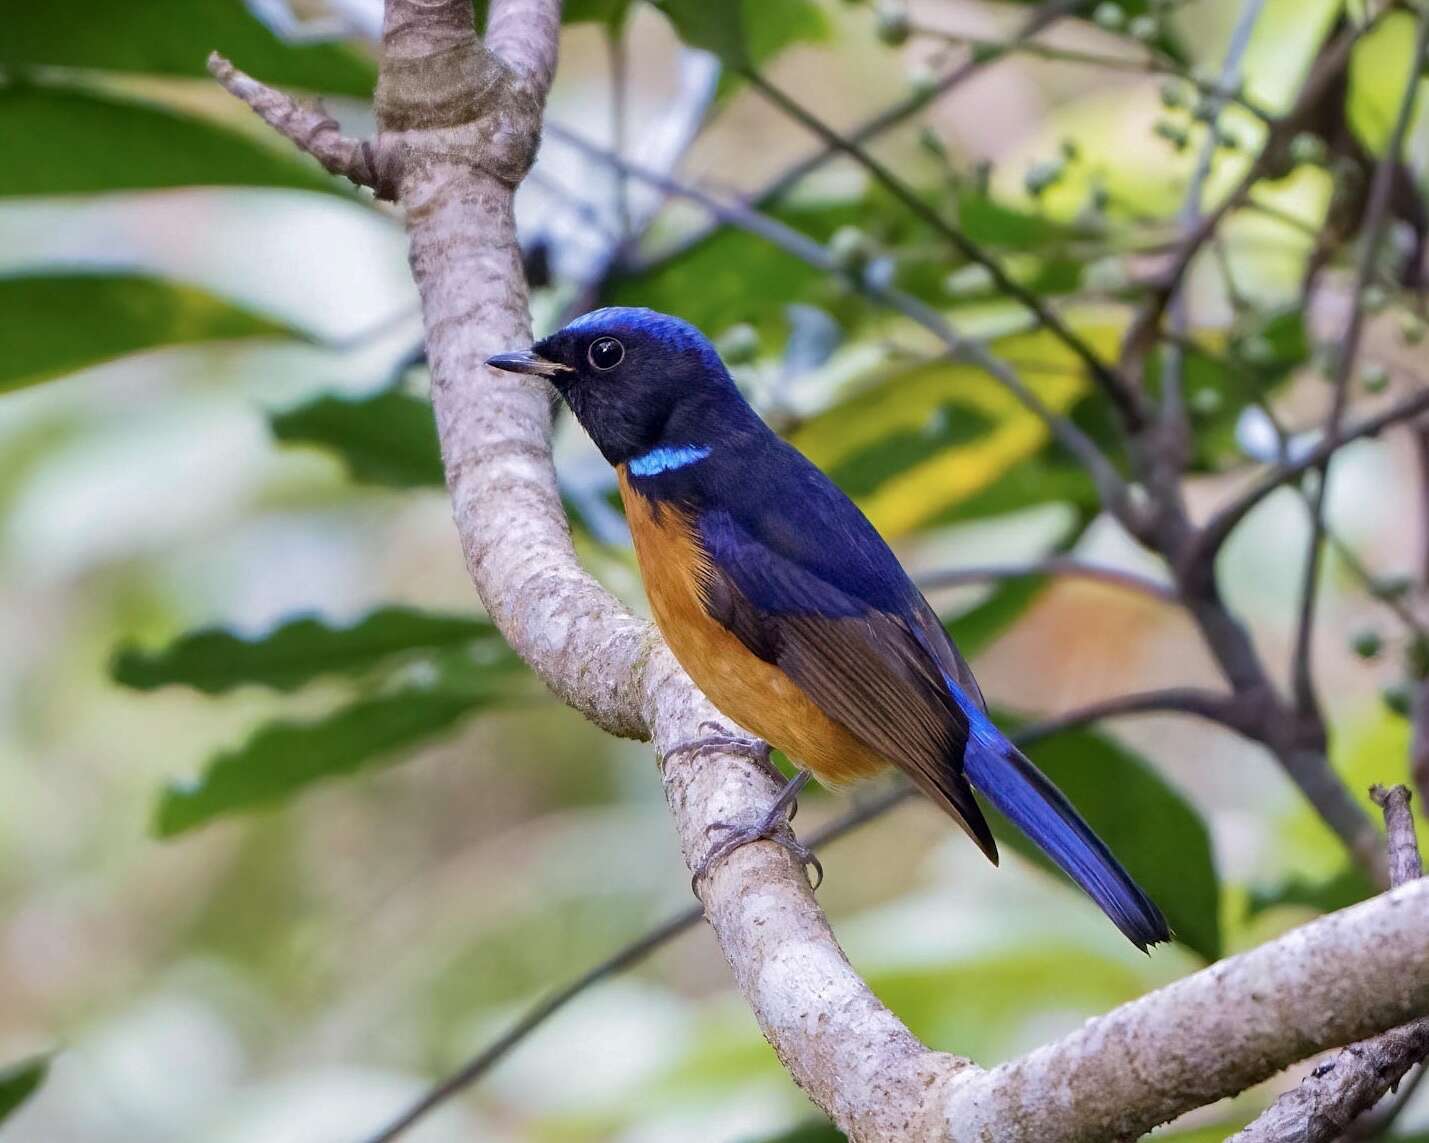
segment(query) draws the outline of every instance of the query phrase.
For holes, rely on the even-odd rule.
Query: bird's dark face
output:
[[[610,464],[620,464],[663,445],[682,446],[708,444],[725,424],[733,409],[745,407],[714,347],[696,328],[679,319],[647,309],[610,307],[587,313],[533,346],[529,352],[500,354],[487,363],[499,369],[545,377],[554,385]]]

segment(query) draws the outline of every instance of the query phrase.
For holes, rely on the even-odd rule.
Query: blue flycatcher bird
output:
[[[1061,793],[993,724],[970,668],[888,546],[859,509],[818,468],[770,429],[744,400],[712,344],[694,326],[672,316],[640,308],[604,308],[582,316],[526,351],[497,355],[489,366],[547,378],[615,469],[643,580],[658,627],[681,665],[720,711],[780,749],[802,768],[760,823],[728,832],[701,870],[742,844],[767,837],[810,859],[788,832],[786,813],[811,773],[827,784],[839,785],[896,765],[957,821],[995,864],[997,845],[972,790],[977,789],[1090,895],[1124,934],[1141,949],[1170,938],[1165,918]]]

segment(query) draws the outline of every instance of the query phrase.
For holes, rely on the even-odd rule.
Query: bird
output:
[[[813,859],[788,830],[788,815],[810,775],[835,788],[895,767],[955,820],[995,865],[999,851],[975,789],[1085,891],[1129,940],[1142,950],[1171,938],[1165,917],[1056,786],[995,726],[971,668],[889,546],[858,507],[813,463],[770,428],[744,398],[713,344],[693,325],[675,316],[637,307],[606,307],[583,314],[526,350],[496,354],[486,364],[496,369],[543,378],[552,385],[614,470],[654,621],[679,663],[720,712],[788,756],[800,769],[759,822],[726,830],[694,878],[743,844],[764,838],[785,845],[806,862]],[[676,749],[739,745],[732,735],[709,735]]]

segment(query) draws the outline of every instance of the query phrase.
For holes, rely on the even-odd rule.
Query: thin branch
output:
[[[365,1143],[390,1143],[432,1111],[483,1078],[538,1029],[588,989],[644,961],[651,954],[693,928],[704,918],[703,906],[696,904],[670,916],[567,984],[538,1001],[511,1026],[472,1059],[438,1083]],[[1120,697],[1093,704],[1021,728],[1010,736],[1022,748],[1060,733],[1112,717],[1159,713],[1197,714],[1222,723],[1224,697],[1187,690],[1168,690]],[[916,796],[917,788],[900,776],[873,796],[858,800],[851,808],[810,833],[804,843],[817,852]]]
[[[1195,257],[1229,213],[1244,203],[1256,183],[1272,173],[1281,162],[1292,138],[1302,127],[1347,66],[1353,46],[1391,6],[1386,5],[1362,27],[1347,27],[1316,58],[1293,106],[1269,132],[1258,155],[1238,184],[1212,209],[1201,216],[1195,228],[1187,234],[1168,267],[1158,277],[1123,338],[1120,360],[1121,374],[1137,385],[1144,372],[1146,359],[1156,342],[1164,312]]]
[[[979,565],[941,570],[917,577],[919,586],[926,591],[994,581],[1047,575],[1052,576],[1090,579],[1144,594],[1164,603],[1177,603],[1181,597],[1173,586],[1134,572],[1105,565],[1090,563],[1073,557],[1056,556],[1018,564]]]
[[[1421,15],[1407,84],[1388,143],[1372,179],[1365,216],[1361,249],[1356,271],[1349,322],[1339,348],[1333,382],[1334,393],[1324,442],[1332,448],[1321,466],[1311,509],[1311,534],[1302,580],[1299,614],[1292,663],[1293,687],[1297,707],[1307,712],[1319,709],[1313,678],[1313,633],[1325,523],[1325,508],[1334,449],[1339,442],[1366,316],[1364,292],[1374,279],[1381,243],[1385,234],[1398,159],[1411,121],[1421,74],[1429,57],[1429,12]]]
[[[1181,340],[1189,335],[1190,324],[1189,301],[1184,290],[1177,288],[1169,301],[1171,338],[1163,349],[1161,367],[1160,449],[1156,460],[1162,474],[1161,484],[1166,494],[1180,496],[1179,482],[1190,447],[1191,427],[1185,406],[1182,382],[1184,359]],[[1263,0],[1250,0],[1241,7],[1221,69],[1218,87],[1233,90],[1239,86],[1242,62],[1253,31],[1263,9]],[[1194,230],[1202,208],[1201,201],[1219,144],[1215,130],[1209,130],[1196,163],[1178,219],[1182,243]],[[1212,95],[1212,122],[1222,108],[1224,99]]]
[[[1298,1087],[1284,1093],[1256,1120],[1231,1138],[1230,1143],[1332,1143],[1429,1053],[1429,1017],[1424,1017],[1344,1048],[1332,1061],[1319,1065]],[[1375,785],[1370,793],[1383,812],[1387,831],[1388,863],[1392,885],[1399,887],[1418,880],[1423,874],[1408,790],[1404,785],[1388,789]],[[1376,953],[1371,945],[1365,952],[1371,961]]]
[[[940,312],[900,289],[863,278],[855,283],[863,292],[923,327],[941,341],[953,356],[973,363],[989,372],[1027,408],[1047,425],[1054,436],[1088,470],[1107,509],[1130,526],[1128,490],[1122,477],[1097,444],[1068,418],[1054,411],[1005,363],[977,342],[960,337]],[[776,219],[736,202],[726,202],[708,192],[622,158],[562,125],[548,122],[545,134],[607,165],[623,168],[634,178],[699,205],[720,220],[755,235],[812,266],[832,275],[844,272],[825,247]]]
[[[969,46],[980,57],[992,52],[1000,55],[1011,52],[1055,62],[1079,64],[1102,69],[1143,75],[1172,77],[1182,80],[1206,98],[1237,105],[1266,124],[1273,125],[1277,117],[1242,93],[1237,83],[1222,76],[1218,82],[1208,82],[1197,77],[1170,58],[1154,54],[1134,58],[1064,47],[1034,40],[1021,39],[1008,42],[948,31],[915,23],[910,30],[914,33],[947,43]]]
[[[1218,510],[1206,524],[1186,560],[1188,564],[1202,565],[1211,561],[1234,529],[1248,513],[1273,492],[1319,466],[1343,447],[1357,440],[1378,435],[1384,429],[1415,418],[1429,411],[1429,389],[1418,391],[1374,414],[1365,417],[1343,428],[1336,441],[1322,440],[1298,458],[1273,467],[1235,500]]]
[[[216,51],[207,60],[208,71],[228,92],[243,101],[272,129],[318,161],[330,173],[343,177],[357,185],[374,190],[382,198],[392,198],[390,178],[384,176],[377,156],[367,142],[343,134],[338,123],[318,105],[308,105],[249,76]]]
[[[1423,806],[1429,806],[1429,676],[1415,680],[1411,705],[1411,725],[1410,774]],[[1429,426],[1415,426],[1413,437],[1418,469],[1420,505],[1420,574],[1424,581],[1429,582]],[[1425,646],[1429,646],[1429,637],[1422,636]]]
[[[1033,314],[1040,323],[1084,363],[1095,382],[1115,406],[1129,432],[1135,432],[1145,420],[1140,394],[1127,386],[1121,377],[1069,326],[1039,296],[1010,277],[999,261],[946,219],[880,161],[855,142],[840,135],[809,110],[752,68],[741,72],[750,83],[776,107],[821,139],[825,145],[854,159],[911,212],[968,259],[987,270],[996,288]]]

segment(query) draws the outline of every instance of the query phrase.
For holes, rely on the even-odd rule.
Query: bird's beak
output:
[[[549,379],[564,373],[575,372],[570,366],[543,358],[530,351],[522,351],[496,355],[485,361],[488,366],[505,371],[522,374],[534,375]]]

